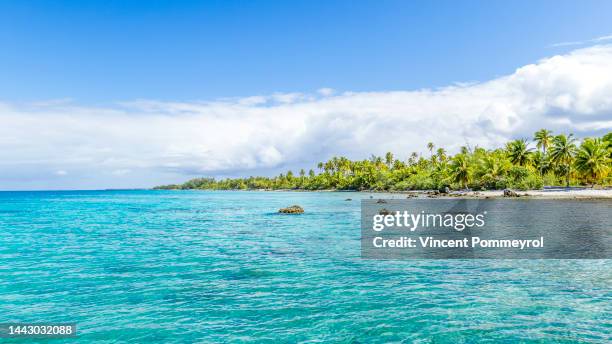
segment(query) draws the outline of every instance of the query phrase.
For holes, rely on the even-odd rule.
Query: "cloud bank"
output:
[[[325,87],[312,94],[286,93],[240,98],[229,98],[206,102],[163,102],[151,100],[138,100],[107,107],[79,106],[68,100],[28,104],[0,103],[0,189],[32,189],[134,187],[147,187],[161,183],[178,182],[194,176],[243,176],[275,173],[281,169],[309,167],[334,155],[345,155],[356,159],[391,151],[405,159],[413,151],[422,152],[429,140],[453,153],[462,145],[493,147],[513,138],[529,138],[539,128],[546,127],[558,132],[572,132],[580,137],[612,131],[612,45],[601,45],[573,51],[565,55],[554,56],[517,69],[514,73],[485,82],[453,85],[444,88],[409,91],[365,92],[339,92]]]

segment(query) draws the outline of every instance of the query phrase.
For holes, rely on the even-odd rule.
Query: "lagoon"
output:
[[[125,341],[178,343],[187,342],[257,342],[266,341],[383,342],[396,341],[450,343],[487,340],[555,342],[602,342],[608,339],[612,323],[612,274],[610,260],[428,260],[382,261],[360,259],[360,198],[369,198],[370,194],[351,193],[352,201],[345,201],[347,193],[182,191],[154,191],[94,191],[0,192],[0,322],[77,322],[79,343]],[[304,206],[305,215],[278,215],[277,209],[293,204]],[[610,200],[584,202],[584,211],[610,208]],[[526,200],[507,200],[503,206],[510,207]],[[534,208],[530,216],[542,216]]]

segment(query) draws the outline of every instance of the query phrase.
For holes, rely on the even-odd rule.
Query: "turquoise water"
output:
[[[78,191],[69,192],[0,192],[0,322],[77,322],[80,342],[268,342],[340,342],[347,343],[398,342],[450,343],[492,340],[508,342],[604,342],[612,338],[612,272],[610,260],[571,261],[441,260],[375,261],[360,259],[359,200],[368,194],[342,193],[153,191]],[[307,210],[303,216],[276,215],[278,208],[298,203]],[[51,342],[76,342],[68,338]]]

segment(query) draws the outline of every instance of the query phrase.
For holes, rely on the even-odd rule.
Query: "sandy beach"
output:
[[[527,190],[525,191],[513,190],[519,197],[543,199],[612,199],[612,189],[571,188],[570,189],[562,188],[549,188],[551,189],[535,190]],[[455,191],[451,192],[447,195],[441,194],[438,196],[443,197],[448,197],[453,198],[457,197],[480,198],[516,198],[514,197],[504,197],[504,193],[503,190],[488,190],[484,191]],[[425,195],[435,197],[436,195],[432,195],[432,192],[424,192]]]
[[[504,196],[504,190],[493,190],[475,191],[455,190],[445,194],[435,190],[392,191],[385,191],[363,190],[359,191],[351,190],[335,190],[331,189],[323,190],[304,190],[282,189],[273,190],[269,189],[245,190],[229,190],[232,191],[249,191],[272,192],[320,192],[324,193],[331,192],[339,192],[348,194],[357,193],[369,194],[373,198],[403,198],[407,195],[408,197],[429,198],[481,198],[485,199],[492,198],[524,198],[547,199],[612,199],[612,188],[603,189],[581,188],[565,188],[548,187],[540,190],[513,190],[519,197],[510,197]]]

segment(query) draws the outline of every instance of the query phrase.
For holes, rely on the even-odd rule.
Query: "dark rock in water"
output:
[[[380,204],[387,203],[387,201],[383,199],[378,199],[376,203]]]
[[[347,199],[344,200],[346,201],[352,201],[352,199],[351,198],[347,198]]]
[[[427,197],[430,198],[437,198],[440,194],[441,193],[437,190],[430,190],[426,192]]]
[[[450,188],[447,186],[441,188],[437,191],[442,194],[446,194],[450,193]]]
[[[292,205],[292,206],[285,208],[283,208],[279,209],[279,213],[290,214],[300,214],[304,213],[304,209],[301,206],[297,205]]]
[[[390,211],[384,208],[380,210],[379,209],[379,214],[382,215],[390,215],[391,213]]]
[[[503,196],[506,197],[520,197],[520,195],[514,191],[509,189],[504,189],[503,192]]]

